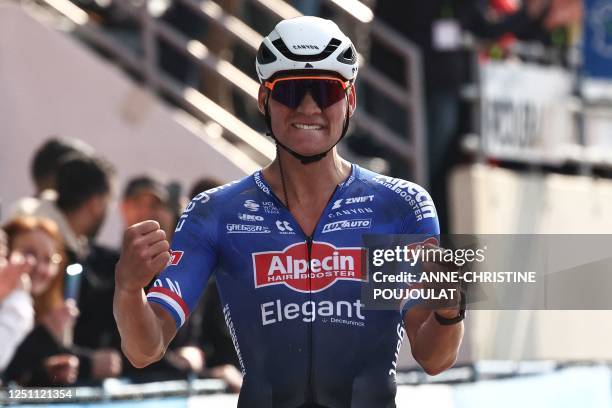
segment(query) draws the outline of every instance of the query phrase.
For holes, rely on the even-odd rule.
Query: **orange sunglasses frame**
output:
[[[283,81],[294,80],[313,80],[311,79],[320,80],[330,80],[339,82],[342,86],[343,90],[347,90],[351,86],[349,81],[343,81],[337,77],[325,76],[294,76],[290,77],[284,77],[276,79],[271,82],[265,81],[264,86],[271,91],[273,90],[276,83]]]

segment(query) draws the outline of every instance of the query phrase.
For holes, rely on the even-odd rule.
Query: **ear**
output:
[[[95,194],[87,200],[86,205],[87,210],[91,212],[95,212],[102,204],[102,196],[98,194]]]
[[[348,99],[349,117],[352,117],[355,111],[357,104],[357,100],[356,85],[352,84],[348,92]]]
[[[265,103],[267,96],[268,91],[267,88],[265,88],[263,84],[259,86],[258,97],[258,105],[259,111],[263,114],[265,114]]]
[[[128,205],[126,200],[125,199],[121,201],[119,205],[121,214],[124,219],[126,218],[127,210]]]

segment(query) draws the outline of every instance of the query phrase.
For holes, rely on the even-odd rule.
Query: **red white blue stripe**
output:
[[[147,300],[159,304],[171,313],[175,320],[177,328],[181,327],[185,322],[189,314],[189,309],[181,297],[177,294],[169,289],[161,287],[153,287],[147,294]]]

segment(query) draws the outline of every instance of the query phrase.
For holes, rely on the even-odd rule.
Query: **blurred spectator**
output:
[[[56,189],[56,180],[57,174],[61,161],[67,154],[74,153],[81,153],[85,155],[93,155],[94,149],[84,142],[77,139],[61,138],[54,137],[49,139],[37,149],[31,163],[31,176],[36,188],[35,196],[39,196],[41,192],[47,189]]]
[[[196,181],[191,188],[189,197],[190,199],[194,197],[200,193],[208,190],[214,188],[218,187],[223,184],[217,179],[210,177],[205,177],[197,180]]]
[[[161,227],[166,233],[167,237],[171,236],[175,226],[174,214],[170,206],[170,200],[171,196],[168,186],[160,178],[153,175],[142,175],[133,178],[129,181],[124,191],[121,206],[122,217],[126,228],[137,223],[147,220],[155,220],[159,222]]]
[[[86,143],[76,139],[53,137],[44,142],[36,151],[30,164],[30,172],[32,180],[35,186],[35,192],[33,197],[27,197],[20,200],[13,206],[12,214],[17,215],[31,215],[35,213],[40,204],[39,200],[48,201],[53,201],[57,198],[56,187],[57,172],[61,162],[68,154],[80,153],[84,155],[93,155],[94,149]]]
[[[61,158],[59,167],[55,176],[56,181],[55,190],[52,194],[43,194],[41,198],[31,203],[32,205],[16,207],[13,216],[28,215],[40,216],[49,218],[56,222],[64,239],[69,257],[72,261],[85,258],[88,252],[88,239],[95,236],[104,220],[107,205],[110,199],[110,175],[112,171],[111,166],[101,159],[75,152],[71,152]]]
[[[2,343],[0,350],[0,375],[2,373],[12,358],[18,346],[32,329],[34,322],[34,311],[30,294],[30,285],[29,274],[34,264],[32,257],[26,257],[15,250],[9,259],[8,244],[5,232],[0,228],[0,336]]]
[[[242,384],[242,375],[239,370],[240,366],[230,334],[226,324],[221,302],[215,279],[212,276],[206,290],[196,309],[192,314],[190,321],[195,321],[195,335],[206,356],[206,376],[224,380],[230,392],[239,392]],[[190,190],[190,198],[202,192],[219,186],[222,184],[218,179],[206,177],[196,181]]]
[[[100,307],[111,309],[111,304],[105,305],[92,296],[93,288],[105,287],[112,292],[114,263],[106,262],[109,258],[103,248],[94,245],[90,242],[96,235],[104,220],[111,195],[111,185],[112,167],[102,159],[77,153],[70,153],[61,160],[56,179],[57,198],[44,197],[30,210],[33,215],[48,217],[57,223],[66,246],[67,265],[76,264],[82,269],[80,284],[80,295],[77,299],[80,316],[77,320],[74,332],[75,343],[96,350],[86,352],[89,359],[85,368],[81,359],[80,378],[84,380],[97,380],[118,375],[121,370],[121,361],[119,351],[110,349],[114,327],[113,318],[104,328],[104,321],[98,320]],[[73,359],[58,359],[62,363],[69,364]]]
[[[51,220],[29,217],[19,217],[8,223],[5,228],[11,253],[22,254],[35,260],[30,275],[31,285],[30,289],[34,305],[36,326],[19,346],[5,373],[5,379],[16,381],[22,385],[49,385],[53,384],[64,385],[76,383],[79,370],[79,359],[75,357],[68,341],[70,337],[78,311],[74,303],[64,301],[63,294],[64,261],[62,240],[57,227]]]
[[[419,46],[423,57],[427,116],[428,165],[431,194],[437,207],[442,233],[448,233],[448,220],[446,208],[446,183],[447,175],[457,159],[457,146],[460,123],[460,88],[470,81],[471,56],[463,47],[462,31],[466,30],[483,39],[497,39],[510,32],[520,39],[540,38],[545,31],[543,24],[549,8],[549,0],[528,0],[509,13],[495,12],[488,0],[434,0],[425,2],[413,0],[395,2],[382,0],[377,2],[374,12],[376,16]],[[406,68],[401,60],[380,43],[373,39],[371,51],[371,64],[399,84],[405,86],[405,76]],[[404,134],[409,119],[399,107],[390,106],[375,95],[371,101],[372,112],[388,126],[400,134]],[[402,161],[396,160],[392,165],[392,173],[401,173]]]

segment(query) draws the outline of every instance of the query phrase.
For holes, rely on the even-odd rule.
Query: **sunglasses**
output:
[[[270,90],[270,96],[276,101],[292,109],[296,109],[301,103],[306,94],[309,93],[320,108],[324,109],[336,103],[344,98],[350,85],[349,81],[343,81],[337,77],[307,76],[298,76],[296,77],[285,77],[277,79],[271,82],[265,82],[264,86]]]

